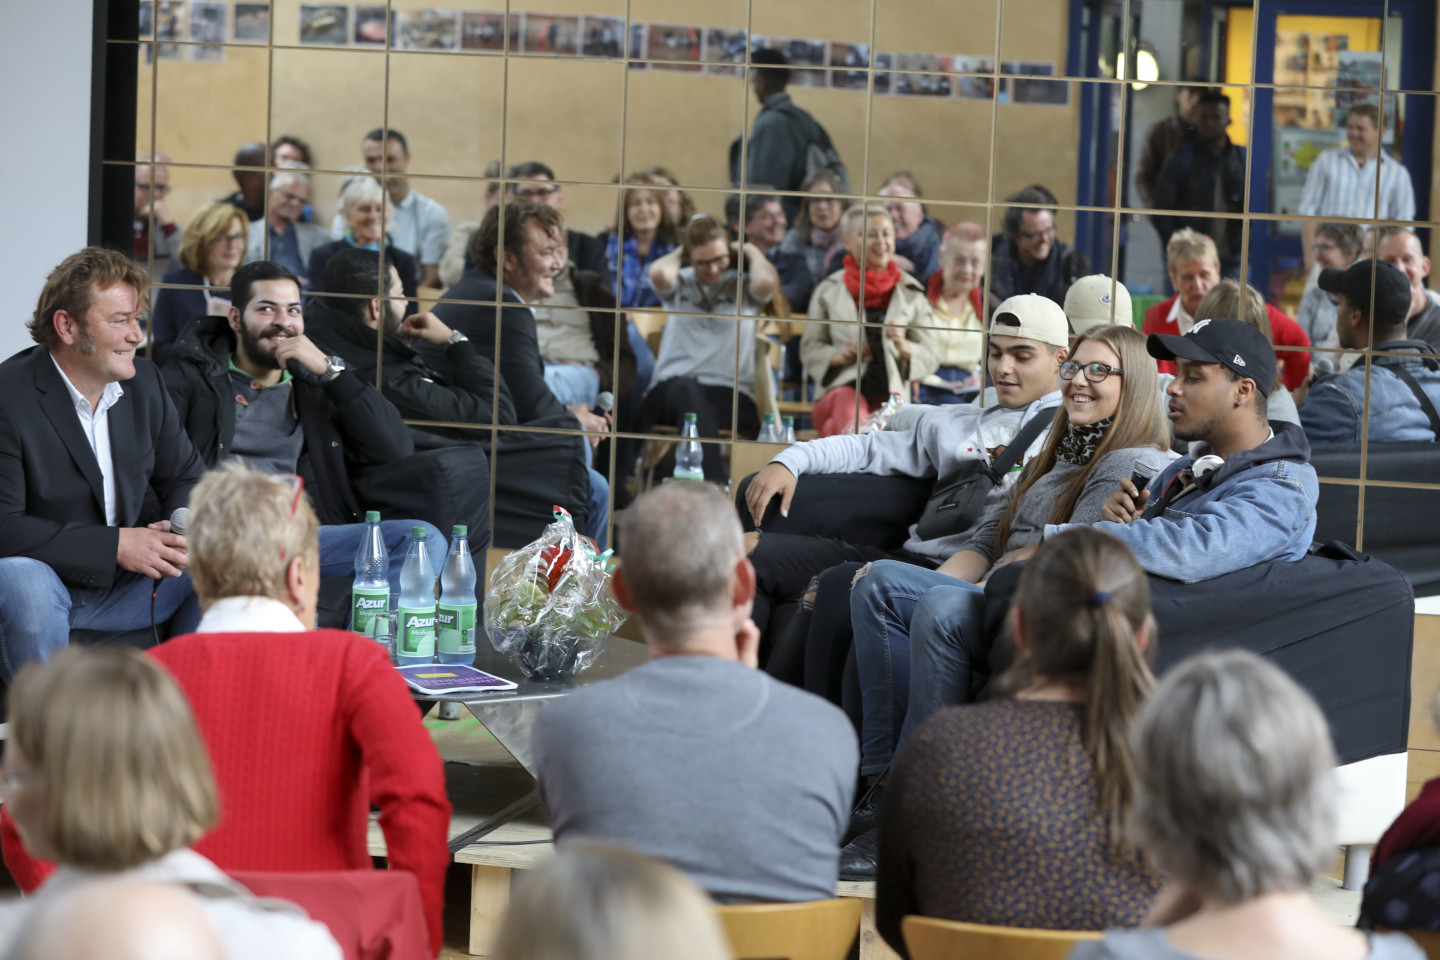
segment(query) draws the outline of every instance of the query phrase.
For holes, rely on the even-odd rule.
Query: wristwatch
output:
[[[346,369],[346,363],[338,356],[332,355],[327,358],[327,368],[325,374],[321,377],[321,381],[327,383],[332,381],[337,377]]]
[[[451,335],[446,342],[446,346],[452,346],[458,343],[464,342],[468,342],[469,338],[464,333],[459,330],[453,330]]]

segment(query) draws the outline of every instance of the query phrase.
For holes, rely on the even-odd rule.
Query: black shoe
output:
[[[842,840],[842,844],[848,844],[857,837],[875,828],[885,789],[884,782],[877,782],[861,796],[852,813]]]
[[[858,836],[841,850],[839,861],[839,879],[849,881],[871,881],[876,879],[878,856],[878,829],[872,828]]]

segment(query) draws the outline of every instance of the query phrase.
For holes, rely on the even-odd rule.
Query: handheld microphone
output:
[[[612,392],[608,391],[601,391],[597,396],[593,406],[591,412],[598,416],[610,416],[614,408],[614,396]]]
[[[188,520],[188,507],[180,507],[172,512],[170,519],[171,533],[184,536]],[[153,637],[157,646],[160,642],[155,614],[156,599],[159,587],[163,578],[157,577],[153,579],[150,609],[150,614]]]
[[[1335,372],[1335,365],[1332,359],[1327,356],[1313,358],[1312,363],[1312,379],[1318,378]]]
[[[171,532],[181,536],[185,534],[188,519],[188,507],[180,507],[173,512],[170,519]]]

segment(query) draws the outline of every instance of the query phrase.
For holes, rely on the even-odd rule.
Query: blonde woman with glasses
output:
[[[189,696],[214,767],[225,817],[196,847],[225,869],[275,872],[371,869],[366,839],[369,809],[378,806],[391,869],[410,871],[418,879],[434,952],[442,945],[443,886],[449,855],[446,843],[451,807],[446,795],[442,763],[406,687],[379,644],[347,631],[312,629],[319,586],[318,522],[299,477],[265,475],[230,462],[206,475],[191,494],[188,534],[191,573],[204,613],[196,633],[171,640],[152,651]],[[5,859],[23,890],[31,886],[44,869],[7,842]]]
[[[231,276],[244,261],[249,235],[249,223],[243,211],[227,203],[214,203],[200,209],[185,226],[177,257],[179,264],[162,275],[162,284],[187,286],[192,289],[159,289],[155,296],[150,317],[150,359],[160,365],[166,361],[184,326],[199,316],[228,316]]]
[[[228,960],[340,960],[343,953],[323,925],[310,921],[300,909],[272,899],[258,900],[194,847],[222,817],[211,766],[185,695],[164,668],[138,650],[118,646],[66,648],[47,663],[33,662],[21,670],[10,691],[9,733],[3,769],[7,863],[17,834],[36,855],[55,861],[57,868],[32,896],[0,905],[0,949],[6,956],[32,920],[96,880],[121,878],[183,886],[202,898],[205,917],[223,942]]]

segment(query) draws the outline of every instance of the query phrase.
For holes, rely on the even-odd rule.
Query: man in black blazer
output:
[[[156,621],[174,620],[172,632],[191,632],[201,616],[190,582],[185,537],[170,531],[169,518],[185,504],[204,467],[185,433],[156,367],[136,353],[145,338],[139,322],[148,280],[142,268],[120,252],[91,246],[66,259],[48,277],[28,329],[38,344],[0,363],[0,531],[0,676],[7,684],[24,662],[46,659],[68,643],[70,628],[124,632],[150,625],[152,588]]]

